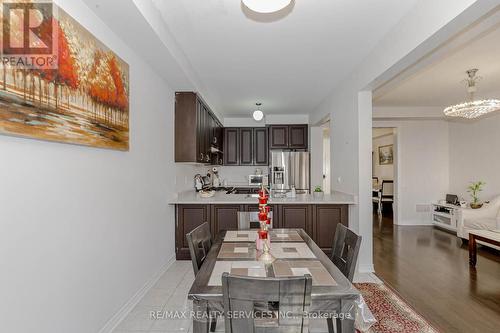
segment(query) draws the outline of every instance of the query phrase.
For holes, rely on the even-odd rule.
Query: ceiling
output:
[[[153,0],[168,28],[192,69],[209,95],[209,99],[218,113],[231,116],[246,114],[253,109],[256,102],[263,102],[262,110],[268,114],[306,114],[313,110],[369,53],[377,43],[415,4],[418,0],[296,0],[293,6],[270,18],[255,15],[247,11],[238,0]]]
[[[478,75],[483,78],[478,84],[478,90],[476,96],[480,98],[500,98],[500,26],[498,25],[479,36],[466,45],[457,49],[443,58],[426,67],[398,83],[395,87],[382,93],[374,92],[374,106],[427,106],[445,107],[465,101],[466,95],[465,83],[461,82],[466,78],[465,70],[475,68],[479,69]]]

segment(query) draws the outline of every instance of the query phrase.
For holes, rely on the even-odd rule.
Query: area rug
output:
[[[367,283],[356,283],[355,286],[362,294],[369,308],[377,320],[377,323],[370,328],[369,333],[439,333],[428,321],[415,311],[415,310],[390,288],[383,284]]]

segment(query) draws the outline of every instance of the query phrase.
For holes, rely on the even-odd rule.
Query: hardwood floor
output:
[[[374,236],[374,263],[377,276],[394,289],[412,306],[438,329],[443,332],[481,332],[500,332],[500,251],[478,248],[478,261],[476,269],[469,269],[467,247],[454,235],[430,226],[393,226],[392,218],[384,217],[381,224],[374,214],[373,232]]]

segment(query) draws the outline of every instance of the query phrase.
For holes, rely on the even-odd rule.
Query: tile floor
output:
[[[187,299],[187,294],[194,280],[194,276],[191,263],[190,261],[176,261],[172,265],[149,291],[129,314],[117,327],[113,332],[116,333],[155,333],[192,332],[192,323],[190,319],[171,319],[151,318],[151,311],[190,311],[192,308],[192,302]],[[359,282],[382,283],[374,274],[364,274],[355,276],[355,282]],[[327,332],[326,323],[320,322],[310,322],[310,332]],[[224,327],[223,318],[217,323],[217,332],[224,332]]]

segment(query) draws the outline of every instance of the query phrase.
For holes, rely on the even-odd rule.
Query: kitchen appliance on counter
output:
[[[263,185],[266,186],[268,186],[268,176],[266,175],[260,174],[256,174],[254,175],[249,175],[248,178],[248,185],[250,186],[254,186],[259,187]]]
[[[271,150],[271,188],[274,193],[285,193],[291,191],[293,186],[298,194],[310,193],[310,159],[309,152],[295,152],[289,151]]]
[[[210,172],[205,176],[198,174],[197,173],[194,177],[194,185],[196,192],[200,192],[199,191],[208,189],[213,187],[213,177],[211,173]]]

